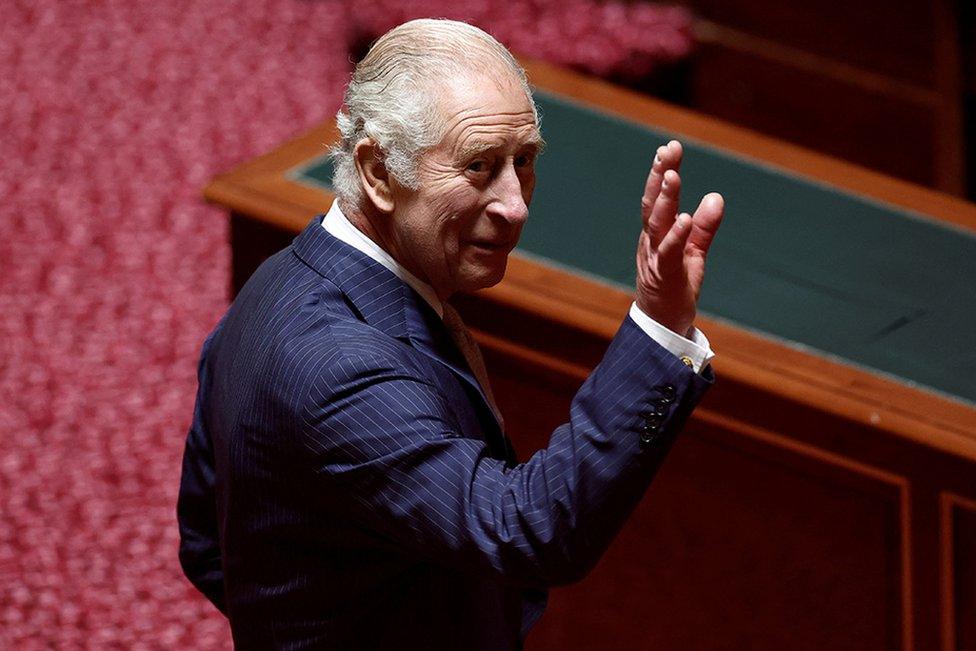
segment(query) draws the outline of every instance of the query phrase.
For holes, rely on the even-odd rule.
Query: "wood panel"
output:
[[[964,76],[966,80],[965,87],[967,94],[976,97],[976,4],[965,0],[959,0],[957,9],[958,14],[956,18],[960,26],[960,49],[962,53]]]
[[[958,19],[961,29],[960,50],[963,56],[964,99],[963,108],[963,122],[965,126],[965,142],[968,196],[976,199],[976,4],[967,0],[958,0]]]
[[[683,0],[700,17],[695,30],[701,46],[690,67],[692,79],[686,102],[694,109],[912,181],[957,194],[966,193],[967,163],[964,114],[964,69],[971,55],[966,46],[970,8],[958,0],[907,0],[894,9],[882,0],[853,0],[841,6],[810,0],[783,3],[766,0]]]
[[[933,1],[929,0],[902,0],[894,11],[890,2],[883,0],[855,0],[842,6],[826,4],[820,0],[793,0],[789,2],[771,2],[767,0],[696,0],[690,3],[705,19],[757,37],[782,44],[828,59],[843,61],[854,67],[929,88],[936,87],[935,69],[936,57],[934,46],[938,35]]]
[[[943,638],[942,650],[947,651],[976,651],[976,500],[967,499],[950,492],[940,494],[942,543],[942,565],[941,578],[943,593]]]
[[[856,491],[790,467],[779,452],[768,457],[744,453],[736,435],[715,424],[691,422],[647,496],[589,579],[553,595],[552,617],[540,625],[534,648],[564,648],[572,641],[580,648],[600,648],[602,639],[610,646],[653,649],[901,649],[903,625],[898,501],[894,497],[870,494],[878,485]]]
[[[723,43],[705,43],[696,55],[691,90],[695,108],[733,122],[757,128],[769,134],[925,185],[938,186],[938,106],[931,93],[915,92],[897,93],[886,83],[863,85],[825,74],[821,68],[813,69],[798,66],[795,60],[772,58],[767,54],[733,48]],[[722,84],[715,84],[716,79],[727,80]]]

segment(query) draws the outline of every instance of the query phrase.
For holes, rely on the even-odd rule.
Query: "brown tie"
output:
[[[477,343],[463,322],[460,315],[451,305],[443,303],[443,321],[449,332],[453,341],[461,352],[480,385],[490,406],[503,430],[504,424],[502,416],[495,401],[490,385],[483,358]]]

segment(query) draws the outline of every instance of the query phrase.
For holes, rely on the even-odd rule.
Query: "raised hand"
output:
[[[647,179],[641,205],[643,226],[637,249],[637,305],[647,315],[682,336],[687,335],[694,323],[697,303],[703,280],[706,255],[724,214],[724,200],[719,193],[708,193],[701,201],[693,217],[687,213],[678,214],[681,179],[678,171],[683,153],[681,143],[673,140],[658,149]]]

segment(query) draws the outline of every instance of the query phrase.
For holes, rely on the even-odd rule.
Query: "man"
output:
[[[592,567],[641,496],[685,419],[710,383],[708,344],[693,325],[706,252],[723,216],[721,196],[707,195],[693,217],[677,214],[681,147],[676,141],[658,149],[643,195],[636,301],[601,363],[574,398],[569,422],[553,432],[549,446],[521,463],[512,457],[478,352],[448,300],[456,292],[477,290],[499,282],[526,219],[535,181],[534,164],[542,146],[536,112],[523,72],[508,52],[486,33],[459,22],[423,20],[405,24],[382,36],[355,70],[338,119],[343,138],[335,153],[337,203],[255,273],[203,346],[196,408],[186,447],[179,505],[181,561],[188,577],[229,617],[236,645],[248,648],[517,649],[544,607],[545,587],[578,580]]]

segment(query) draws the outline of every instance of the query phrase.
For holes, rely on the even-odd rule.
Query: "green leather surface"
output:
[[[878,204],[685,139],[682,209],[691,212],[705,192],[720,191],[728,201],[725,221],[711,252],[700,306],[703,313],[864,367],[976,403],[976,235],[890,206]],[[640,226],[639,201],[650,160],[656,147],[673,136],[537,90],[547,150],[538,165],[538,185],[519,250],[618,286],[633,287],[635,245]],[[320,157],[293,171],[292,177],[303,183],[328,186],[332,166]]]

